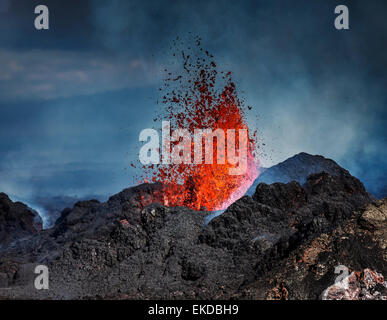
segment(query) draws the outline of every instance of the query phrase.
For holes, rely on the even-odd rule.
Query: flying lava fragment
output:
[[[158,164],[144,167],[146,175],[154,182],[159,182],[163,185],[164,204],[168,206],[184,206],[196,210],[204,210],[213,211],[225,209],[229,205],[243,195],[258,175],[258,160],[256,156],[257,143],[256,132],[250,132],[246,122],[243,100],[238,97],[238,92],[229,72],[218,71],[217,66],[212,55],[201,47],[200,38],[196,38],[194,48],[188,48],[189,54],[182,50],[173,54],[175,60],[179,61],[181,66],[176,68],[172,71],[165,70],[167,75],[161,88],[161,111],[157,116],[155,121],[169,121],[171,131],[185,128],[193,137],[196,129],[209,129],[213,132],[220,128],[227,133],[224,141],[216,137],[212,140],[213,146],[210,150],[206,149],[205,140],[200,148],[203,161],[195,162],[193,157],[187,162],[166,164],[162,162]],[[246,166],[246,170],[240,174],[232,175],[229,170],[235,167],[243,145],[247,149],[243,155]],[[229,142],[232,137],[236,145],[233,155],[227,147],[225,141]],[[212,152],[213,163],[208,163],[205,158],[207,152]],[[216,161],[220,151],[226,156],[224,161]],[[175,141],[167,148],[172,148],[182,141]],[[238,132],[247,132],[247,136],[238,135]],[[235,132],[235,136],[231,137],[229,132]],[[196,150],[193,142],[191,150]]]

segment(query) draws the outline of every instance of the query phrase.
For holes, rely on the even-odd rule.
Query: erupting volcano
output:
[[[155,182],[161,182],[163,186],[164,204],[170,206],[185,206],[195,210],[207,210],[212,211],[224,209],[244,194],[258,174],[258,162],[256,158],[257,138],[256,132],[251,133],[247,125],[243,101],[238,96],[236,87],[231,78],[231,72],[217,72],[217,66],[212,55],[201,47],[200,38],[196,38],[194,49],[188,47],[189,55],[184,51],[173,53],[173,57],[181,63],[181,68],[176,68],[177,72],[165,70],[168,75],[160,89],[161,95],[162,112],[156,116],[155,121],[169,121],[171,125],[171,131],[178,129],[185,129],[192,137],[197,129],[208,129],[213,132],[219,129],[227,134],[223,140],[218,137],[211,137],[213,148],[207,149],[205,145],[206,136],[202,138],[200,162],[194,161],[193,155],[189,160],[179,164],[161,164],[146,166],[145,171],[148,178]],[[234,175],[230,174],[230,169],[237,167],[241,155],[246,166],[246,170],[240,174]],[[172,149],[182,143],[182,139],[171,141],[168,152],[177,152]],[[213,163],[208,163],[205,158],[206,152],[212,152]],[[235,143],[232,154],[228,147],[231,140]],[[198,150],[192,139],[189,143],[192,150]],[[242,155],[240,146],[246,149]],[[247,132],[247,135],[241,135],[240,131]]]

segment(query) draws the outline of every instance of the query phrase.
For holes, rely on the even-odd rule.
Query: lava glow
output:
[[[202,164],[194,164],[192,153],[192,164],[162,164],[147,167],[146,171],[151,180],[161,182],[164,187],[164,204],[168,206],[185,206],[195,210],[207,210],[212,211],[224,209],[237,199],[243,196],[258,174],[258,161],[255,156],[256,144],[256,134],[250,132],[245,120],[245,114],[243,110],[243,101],[238,98],[236,87],[232,81],[230,72],[218,72],[212,56],[201,48],[200,39],[196,39],[196,53],[188,55],[181,51],[173,56],[182,60],[182,70],[176,73],[168,72],[168,76],[161,89],[163,111],[154,121],[165,120],[171,122],[171,131],[180,128],[186,129],[193,137],[194,129],[221,129],[225,132],[229,129],[235,129],[236,152],[239,150],[239,140],[238,129],[247,129],[247,169],[243,175],[230,175],[229,169],[236,166],[234,161],[228,161],[227,148],[223,145],[219,145],[216,137],[213,142],[213,164],[206,164],[204,160],[205,150],[203,141],[202,151],[203,159]],[[226,153],[226,160],[224,164],[216,163],[218,147]],[[171,148],[180,142],[172,142]],[[193,141],[191,150],[195,150]]]

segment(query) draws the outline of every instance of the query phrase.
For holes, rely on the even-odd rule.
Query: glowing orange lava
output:
[[[192,136],[195,129],[223,129],[225,133],[229,129],[235,129],[236,150],[238,151],[239,143],[238,129],[246,129],[248,133],[247,140],[247,169],[245,173],[240,175],[230,175],[229,169],[236,166],[226,160],[224,164],[216,164],[218,141],[214,138],[213,156],[214,164],[204,164],[204,158],[205,153],[204,144],[202,149],[203,159],[202,164],[164,164],[148,167],[153,172],[148,172],[152,177],[152,181],[160,181],[164,187],[164,204],[170,206],[184,206],[197,210],[206,210],[213,211],[223,209],[242,196],[247,190],[258,174],[258,162],[255,156],[256,143],[254,134],[250,133],[245,120],[245,114],[243,110],[243,103],[238,97],[235,85],[231,79],[231,73],[218,72],[212,55],[200,48],[200,39],[197,39],[197,54],[187,55],[183,52],[179,53],[182,59],[183,69],[177,74],[169,72],[161,91],[163,95],[162,103],[164,112],[158,116],[156,120],[166,120],[171,122],[171,131],[180,128],[187,129]],[[225,152],[227,154],[226,146],[221,145]],[[195,148],[192,141],[192,150]]]

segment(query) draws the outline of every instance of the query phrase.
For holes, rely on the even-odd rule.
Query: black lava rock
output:
[[[162,205],[163,196],[161,186],[156,184],[146,184],[133,188],[126,189],[103,203],[95,200],[77,202],[73,208],[64,210],[56,225],[51,229],[31,233],[27,238],[18,240],[14,245],[1,248],[0,256],[0,297],[11,298],[66,299],[73,298],[152,299],[318,299],[326,288],[333,283],[335,266],[341,263],[355,270],[371,269],[385,275],[384,233],[385,223],[380,223],[376,214],[364,214],[373,201],[359,180],[343,170],[340,175],[331,175],[325,172],[310,175],[303,186],[297,182],[258,185],[253,197],[245,196],[234,203],[221,215],[213,219],[208,225],[204,224],[205,217],[210,213],[194,211],[183,207],[169,208]],[[38,264],[46,264],[50,271],[50,290],[37,291],[33,287],[33,268]],[[385,206],[379,205],[378,210],[385,210]]]

